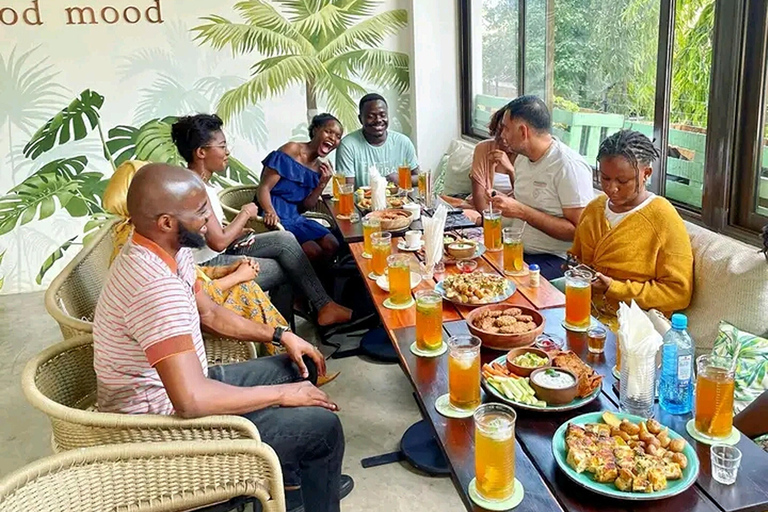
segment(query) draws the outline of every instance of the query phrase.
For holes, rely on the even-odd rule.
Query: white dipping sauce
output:
[[[554,370],[547,370],[539,372],[533,377],[535,383],[545,388],[554,389],[564,389],[573,386],[576,382],[573,376],[564,372],[552,369]]]

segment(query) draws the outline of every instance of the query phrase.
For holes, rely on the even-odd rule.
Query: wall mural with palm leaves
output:
[[[356,100],[373,89],[389,99],[392,128],[410,135],[411,123],[409,56],[404,52],[408,11],[400,6],[405,0],[246,0],[215,8],[220,12],[208,13],[211,4],[198,0],[176,0],[180,17],[167,21],[139,46],[115,56],[108,47],[100,57],[98,85],[89,83],[91,73],[66,67],[73,64],[56,56],[56,37],[50,45],[25,45],[22,40],[0,45],[0,157],[0,233],[0,294],[40,290],[110,218],[102,206],[102,195],[114,169],[129,158],[184,165],[170,138],[170,127],[178,115],[217,111],[225,120],[228,139],[235,146],[228,171],[218,178],[221,186],[258,182],[259,162],[268,151],[289,140],[306,140],[307,119],[319,111],[330,111],[340,118],[349,132],[358,128]]]

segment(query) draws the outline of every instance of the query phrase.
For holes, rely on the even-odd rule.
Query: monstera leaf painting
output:
[[[381,49],[386,37],[395,34],[407,25],[407,11],[400,9],[373,14],[380,3],[372,0],[275,0],[271,2],[259,0],[237,2],[234,7],[241,19],[239,23],[215,14],[202,18],[205,23],[193,29],[197,40],[216,49],[228,48],[235,54],[264,56],[252,66],[250,80],[226,92],[219,102],[218,111],[226,119],[261,100],[281,93],[291,85],[304,84],[308,116],[317,111],[319,99],[347,126],[356,126],[357,110],[355,100],[367,92],[356,78],[381,87],[390,87],[402,93],[409,89],[409,60],[407,54]],[[286,15],[281,14],[273,4],[280,6]]]

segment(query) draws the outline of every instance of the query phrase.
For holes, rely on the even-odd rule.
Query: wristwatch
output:
[[[283,342],[281,342],[283,334],[288,330],[287,327],[283,326],[277,326],[275,329],[272,339],[272,343],[276,345],[281,346]]]

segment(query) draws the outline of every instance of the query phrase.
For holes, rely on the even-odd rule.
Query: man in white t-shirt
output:
[[[514,163],[515,171],[514,198],[498,193],[491,199],[493,206],[501,211],[507,225],[517,219],[527,222],[523,237],[527,264],[538,263],[542,274],[548,279],[561,278],[565,255],[571,245],[579,219],[584,208],[594,197],[591,168],[581,155],[551,135],[551,116],[546,105],[540,98],[533,96],[522,96],[509,103],[505,108],[502,136],[510,149],[519,154]]]

